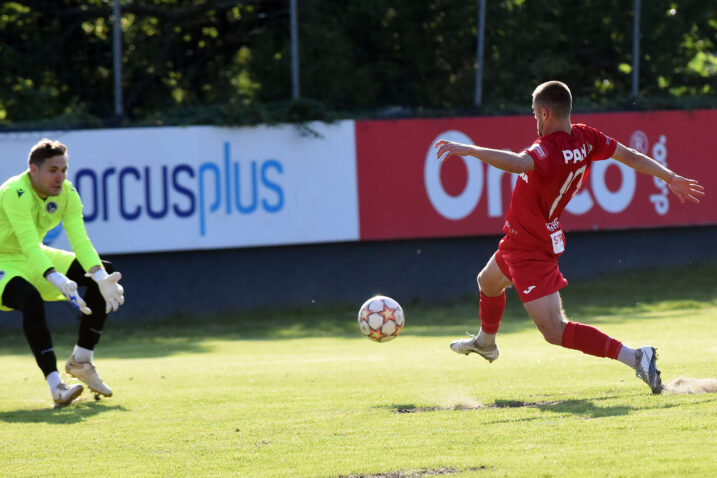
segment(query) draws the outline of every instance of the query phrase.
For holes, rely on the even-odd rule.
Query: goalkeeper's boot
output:
[[[70,385],[60,382],[54,390],[51,390],[55,408],[63,407],[69,404],[81,394],[83,390],[82,385],[78,384]]]
[[[65,369],[67,373],[83,382],[94,392],[108,397],[112,397],[112,391],[102,380],[99,376],[94,365],[90,362],[82,363],[75,362],[73,353],[66,362]]]
[[[499,357],[499,352],[498,348],[495,344],[483,346],[479,345],[477,341],[477,337],[467,332],[466,333],[472,338],[468,339],[462,339],[453,341],[450,345],[451,350],[457,353],[467,355],[471,353],[476,353],[491,363]]]
[[[644,346],[635,350],[635,362],[636,376],[644,381],[650,387],[653,394],[661,394],[664,388],[660,377],[661,373],[656,366],[657,353],[655,348],[650,346]]]

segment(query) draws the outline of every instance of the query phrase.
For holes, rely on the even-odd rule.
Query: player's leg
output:
[[[485,346],[490,345],[495,345],[495,337],[498,331],[503,314],[505,310],[506,300],[505,289],[511,285],[512,281],[503,271],[509,269],[503,260],[498,250],[490,259],[477,278],[480,296],[479,309],[481,324],[481,329],[478,336],[477,342],[481,345]]]
[[[85,276],[85,272],[79,262],[75,259],[71,264],[66,274],[68,278],[76,282],[80,287],[85,286],[86,290],[83,298],[88,306],[92,311],[91,315],[80,315],[80,325],[77,345],[85,350],[82,356],[76,357],[82,361],[91,361],[92,357],[89,353],[94,350],[101,337],[107,317],[105,300],[100,292],[97,283],[91,278]],[[113,269],[112,264],[106,261],[102,261],[103,265],[108,273],[112,273]]]
[[[636,350],[625,346],[619,341],[605,334],[596,328],[588,325],[568,320],[563,310],[559,291],[537,299],[524,303],[524,307],[548,343],[584,352],[583,353],[599,357],[606,357],[621,361],[637,371],[637,375],[647,383],[654,393],[660,393],[662,389],[659,371],[656,367],[656,356],[654,347],[643,347]]]
[[[499,353],[495,339],[505,307],[505,288],[511,284],[510,280],[502,271],[498,264],[500,252],[496,252],[491,258],[477,277],[480,295],[479,310],[481,322],[481,328],[478,335],[465,339],[453,341],[450,346],[454,352],[464,354],[477,353],[490,362],[497,360]]]
[[[98,343],[103,332],[107,316],[105,309],[106,305],[97,285],[91,278],[85,277],[84,269],[73,255],[68,256],[64,251],[45,251],[50,257],[58,271],[64,272],[69,279],[74,281],[81,287],[86,287],[86,291],[83,297],[88,306],[93,312],[89,315],[79,315],[80,322],[77,342],[73,351],[65,365],[65,371],[69,374],[83,382],[94,392],[108,397],[112,395],[112,390],[100,377],[93,362],[95,347]],[[103,261],[103,265],[110,274],[113,270],[109,262]]]
[[[524,307],[544,337],[546,341],[554,345],[562,345],[569,348],[578,348],[570,345],[564,345],[562,341],[565,329],[568,323],[562,308],[562,304],[559,292],[555,292],[540,298],[524,303]]]
[[[2,292],[2,303],[5,307],[21,311],[23,316],[23,331],[37,363],[47,381],[56,406],[62,406],[70,403],[83,392],[80,384],[69,386],[64,384],[57,370],[54,350],[50,333],[46,322],[44,302],[39,292],[32,284],[22,277],[14,276],[6,283]]]

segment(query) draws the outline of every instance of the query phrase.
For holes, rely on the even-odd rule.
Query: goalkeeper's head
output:
[[[55,196],[60,194],[67,175],[68,163],[67,147],[58,141],[44,138],[33,146],[28,157],[29,173],[33,188],[41,198],[45,199],[49,196]]]
[[[67,160],[67,148],[65,145],[58,141],[43,138],[31,148],[28,158],[28,165],[36,165],[37,167],[41,167],[47,159],[57,156],[64,156]]]

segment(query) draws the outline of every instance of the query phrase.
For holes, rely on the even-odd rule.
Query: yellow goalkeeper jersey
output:
[[[32,267],[34,272],[40,275],[53,266],[41,247],[41,242],[47,232],[62,222],[72,248],[79,262],[85,270],[102,263],[87,235],[82,214],[82,203],[79,195],[71,183],[65,180],[60,194],[43,199],[33,190],[28,170],[21,174],[10,178],[0,186],[0,264],[6,262],[25,261]]]

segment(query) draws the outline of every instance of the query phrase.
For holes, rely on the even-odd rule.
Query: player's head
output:
[[[58,141],[44,138],[33,146],[28,157],[30,176],[33,187],[38,194],[44,198],[51,195],[58,195],[61,191],[67,175],[68,162],[67,147]]]
[[[534,113],[538,124],[538,134],[543,135],[543,124],[550,118],[554,120],[562,121],[569,120],[572,107],[572,98],[570,90],[567,85],[559,81],[549,81],[539,85],[534,91],[532,104]]]

